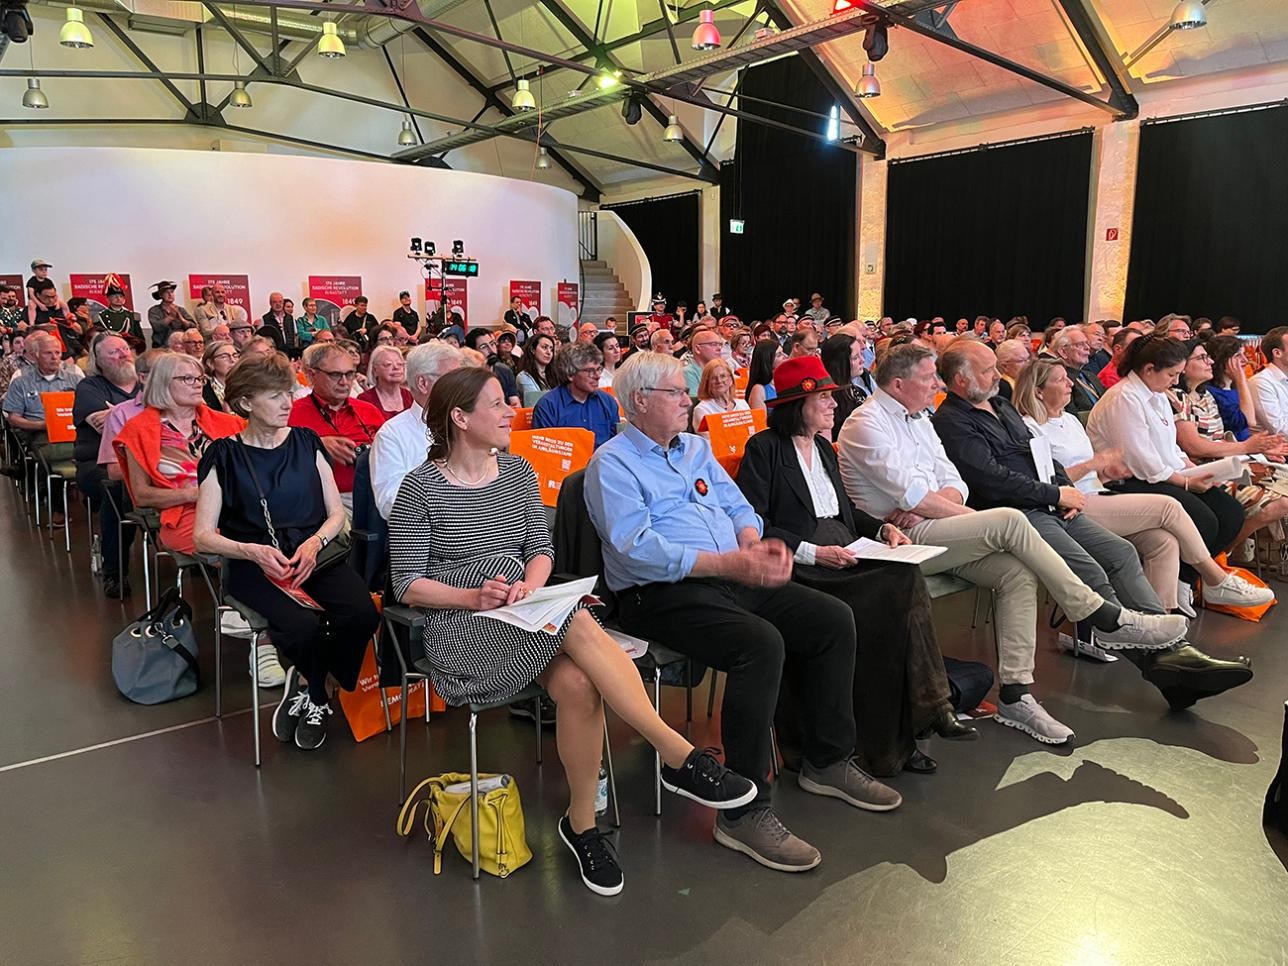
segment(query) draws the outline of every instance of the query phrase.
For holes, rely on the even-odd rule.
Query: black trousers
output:
[[[310,577],[302,588],[325,609],[321,612],[299,605],[271,583],[257,565],[249,561],[233,560],[228,563],[227,592],[259,613],[268,622],[271,639],[283,656],[288,667],[294,667],[307,679],[310,698],[316,705],[326,702],[326,680],[329,673],[346,690],[354,690],[367,645],[379,621],[370,593],[360,577],[345,563],[340,563]]]
[[[728,674],[722,705],[722,735],[727,767],[757,783],[757,805],[769,804],[770,730],[783,681],[799,698],[803,757],[815,767],[825,767],[852,755],[857,737],[852,699],[856,649],[855,624],[850,608],[838,599],[793,582],[776,589],[750,588],[718,580],[699,578],[672,584],[652,584],[624,591],[619,596],[620,620],[625,631],[653,640]]]
[[[130,512],[132,505],[122,483],[109,481],[105,467],[99,464],[78,464],[76,483],[81,492],[90,500],[92,510],[99,514],[104,577],[119,579],[128,575],[129,565],[136,528],[132,526],[123,528],[123,533],[118,540],[118,517],[112,501],[106,498],[104,490],[110,487],[112,496],[122,513]],[[122,560],[124,564],[124,572],[120,572]]]
[[[1245,521],[1246,515],[1243,506],[1222,487],[1214,487],[1203,493],[1196,493],[1167,482],[1149,483],[1134,479],[1129,479],[1115,485],[1125,492],[1159,494],[1171,497],[1180,502],[1198,530],[1209,552],[1212,556],[1229,551]],[[1191,583],[1198,576],[1193,569],[1182,561],[1181,578]]]

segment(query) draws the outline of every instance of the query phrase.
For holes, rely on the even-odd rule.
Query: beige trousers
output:
[[[1181,561],[1191,565],[1207,560],[1210,555],[1192,519],[1177,500],[1160,494],[1136,494],[1121,493],[1112,495],[1089,494],[1084,512],[1089,518],[1114,534],[1127,538],[1138,550],[1145,575],[1164,607],[1170,610],[1177,606],[1177,587]]]
[[[1018,509],[999,508],[943,519],[922,521],[907,532],[914,543],[948,547],[947,552],[921,564],[924,575],[949,572],[995,592],[994,616],[998,642],[999,681],[1003,684],[1032,684],[1035,655],[1039,583],[1044,586],[1069,619],[1076,621],[1089,616],[1106,601],[1087,587],[1069,568]]]

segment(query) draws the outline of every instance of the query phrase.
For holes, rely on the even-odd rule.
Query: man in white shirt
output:
[[[847,418],[838,439],[841,475],[850,499],[864,512],[900,526],[915,543],[948,547],[946,552],[920,565],[926,575],[948,572],[994,591],[1001,691],[997,720],[1048,744],[1062,744],[1073,737],[1073,731],[1053,718],[1028,692],[1033,682],[1039,584],[1043,584],[1070,620],[1089,620],[1110,648],[1157,647],[1177,639],[1186,622],[1167,615],[1141,615],[1106,601],[1080,581],[1017,508],[1000,508],[976,511],[964,506],[969,492],[924,413],[940,389],[933,351],[915,343],[894,347],[885,354],[876,371],[877,392]]]
[[[432,341],[416,347],[409,352],[406,359],[406,385],[413,397],[412,406],[385,422],[376,433],[370,451],[370,473],[375,500],[381,516],[387,519],[406,473],[425,462],[430,438],[424,417],[424,409],[434,384],[442,375],[463,365],[464,359],[459,349],[444,341]]]
[[[1288,326],[1278,326],[1270,330],[1261,340],[1261,350],[1267,362],[1266,367],[1251,378],[1250,383],[1253,388],[1256,424],[1263,430],[1281,434],[1288,433],[1288,349],[1285,345],[1285,339],[1288,335]]]

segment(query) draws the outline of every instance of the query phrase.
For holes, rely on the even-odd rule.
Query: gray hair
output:
[[[406,377],[409,388],[414,387],[418,378],[425,377],[431,384],[448,371],[461,367],[463,363],[463,357],[459,348],[439,339],[416,346],[406,355]]]
[[[1031,355],[1030,345],[1024,339],[1008,339],[999,344],[997,348],[997,355],[999,366],[1003,363],[1009,361],[1028,360]]]
[[[890,385],[895,379],[907,379],[925,359],[935,359],[935,353],[923,345],[914,342],[890,347],[883,355],[876,365],[876,380],[879,387]],[[616,385],[617,376],[613,378]]]
[[[393,354],[402,359],[403,355],[400,349],[391,345],[378,345],[371,351],[368,362],[367,378],[370,385],[375,385],[376,378],[375,373],[375,366],[378,359],[383,355]]]
[[[634,393],[657,385],[662,378],[678,373],[683,374],[683,363],[674,357],[666,354],[649,351],[631,353],[625,362],[616,369],[613,379],[615,394],[628,420],[632,421],[636,415]]]
[[[603,355],[599,348],[590,343],[574,342],[559,348],[552,361],[552,367],[556,382],[561,385],[570,382],[578,370],[588,365],[602,365]]]
[[[1058,355],[1061,350],[1071,343],[1073,334],[1077,333],[1085,335],[1079,326],[1066,326],[1058,331],[1051,339],[1046,348],[1052,353]]]
[[[171,410],[175,405],[170,383],[185,365],[191,367],[197,375],[205,375],[202,364],[198,359],[186,354],[167,351],[163,353],[153,362],[149,377],[140,396],[142,404],[147,407],[163,411]]]
[[[304,367],[312,369],[320,369],[325,363],[326,358],[333,354],[343,354],[351,358],[351,352],[337,341],[310,344],[305,350],[302,357]]]
[[[86,375],[91,376],[102,374],[98,358],[98,354],[101,346],[110,339],[118,339],[129,345],[128,341],[118,334],[109,332],[105,332],[97,334],[91,342],[86,365]]]

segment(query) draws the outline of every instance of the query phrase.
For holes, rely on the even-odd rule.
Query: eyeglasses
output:
[[[649,387],[640,387],[646,391],[654,391],[668,394],[673,398],[688,397],[688,388]]]
[[[1207,353],[1197,353],[1191,357],[1191,361],[1210,363],[1212,362],[1212,358]]]
[[[202,375],[185,375],[181,376],[175,376],[172,381],[180,382],[189,387],[194,387],[206,384],[208,380],[206,376]]]
[[[592,375],[597,377],[603,373],[603,365],[596,365],[586,367],[576,370],[578,374]]]
[[[212,361],[217,360],[233,360],[239,357],[237,352],[221,352],[216,354],[212,357]]]
[[[318,373],[326,376],[335,382],[350,381],[356,377],[356,370],[338,371],[331,371],[319,369],[313,370]]]

